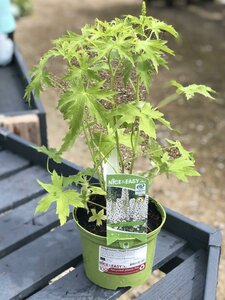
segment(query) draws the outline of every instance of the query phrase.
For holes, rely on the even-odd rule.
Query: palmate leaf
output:
[[[116,116],[117,120],[116,124],[115,129],[119,129],[122,126],[126,127],[125,124],[134,124],[138,119],[140,130],[144,131],[149,137],[156,138],[156,126],[154,120],[161,119],[163,114],[151,108],[150,104],[140,101],[138,103],[134,102],[129,103],[125,104],[121,104],[110,114],[112,118],[113,117]]]
[[[139,17],[131,16],[133,15],[128,15],[127,17],[126,15],[126,20],[131,24],[132,24],[135,29],[139,34],[140,32],[139,28],[140,29],[141,27],[142,35],[146,38],[147,38],[153,33],[154,33],[156,38],[159,39],[159,34],[162,32],[167,32],[176,38],[178,37],[178,34],[176,30],[172,26],[165,23],[150,16],[147,16],[143,15]]]
[[[144,113],[151,118],[155,120],[157,120],[165,126],[171,130],[172,130],[172,128],[169,121],[168,121],[164,118],[164,114],[151,106],[151,104],[146,102],[140,101],[138,105],[140,106],[143,113]]]
[[[72,146],[76,139],[82,128],[84,112],[86,106],[88,108],[88,112],[99,124],[104,126],[107,114],[107,110],[100,104],[99,100],[110,100],[110,99],[114,93],[102,89],[103,82],[99,82],[87,89],[82,82],[75,84],[67,91],[63,93],[59,100],[58,107],[62,114],[65,120],[68,120],[69,126],[69,130],[66,136],[64,137],[63,144],[60,149],[60,152],[64,152]]]
[[[151,61],[153,66],[154,66],[155,71],[158,72],[158,68],[161,64],[161,66],[166,66],[166,62],[162,57],[163,54],[167,53],[171,55],[174,55],[174,53],[171,49],[166,46],[166,41],[158,40],[152,40],[146,39],[148,40],[139,40],[136,45],[135,51],[146,60],[147,60]]]
[[[159,39],[159,34],[162,32],[167,32],[169,33],[176,38],[178,38],[178,34],[174,27],[156,19],[152,18],[145,18],[144,23],[144,25],[148,28],[150,28],[151,32],[155,34],[156,38]]]
[[[56,212],[58,215],[60,222],[62,226],[66,221],[69,215],[70,211],[69,207],[71,206],[75,208],[78,207],[84,207],[84,204],[83,204],[81,195],[75,190],[64,190],[63,181],[63,176],[58,175],[55,170],[54,170],[51,177],[52,182],[51,184],[47,184],[42,182],[38,180],[38,182],[49,194],[41,199],[38,204],[37,209],[36,207],[35,213],[40,213],[45,211],[49,209],[50,205],[55,202],[56,204]]]
[[[32,79],[28,86],[26,88],[24,98],[29,102],[30,102],[32,90],[34,94],[38,96],[41,92],[45,86],[54,86],[54,81],[51,74],[46,70],[46,66],[50,58],[60,56],[60,53],[56,50],[58,49],[52,48],[54,49],[49,50],[40,60],[38,65],[32,69],[31,73],[31,77]]]
[[[87,36],[86,34],[81,35],[79,34],[73,33],[75,32],[68,31],[66,34],[59,38],[53,41],[53,43],[59,50],[60,45],[64,43],[67,43],[66,46],[70,48],[68,49],[73,49],[73,50],[75,53],[76,49],[82,48],[85,44]]]
[[[35,210],[35,214],[45,212],[47,211],[53,202],[55,202],[55,199],[50,195],[48,195],[44,197],[39,201],[37,206]]]
[[[207,86],[203,85],[192,84],[185,87],[181,84],[174,80],[173,79],[170,83],[178,89],[176,90],[177,94],[184,94],[184,95],[188,101],[189,100],[192,99],[195,95],[196,94],[200,94],[210,99],[214,100],[215,98],[211,95],[215,93],[215,92],[213,89]]]
[[[156,139],[156,127],[155,123],[152,118],[147,116],[148,115],[142,114],[142,116],[140,118],[139,122],[139,126],[140,130],[144,131],[148,136],[153,138]]]
[[[127,60],[126,59],[123,63],[122,70],[123,82],[125,87],[126,87],[128,80],[129,82],[131,71],[132,71],[132,67],[133,67],[132,63]]]
[[[62,159],[60,155],[59,151],[53,148],[49,148],[49,149],[45,146],[41,146],[37,148],[37,151],[48,155],[49,158],[53,160],[57,163],[61,163],[62,161]]]
[[[157,158],[161,158],[163,154],[163,151],[161,145],[155,140],[151,138],[149,140],[148,146],[148,150],[150,158],[151,159]]]
[[[106,215],[104,213],[104,209],[100,210],[97,214],[96,209],[91,209],[92,216],[89,218],[88,222],[96,222],[97,227],[98,226],[101,226],[102,225],[102,221],[105,220],[106,220]]]
[[[153,161],[154,161],[160,170],[161,173],[172,174],[176,176],[179,180],[186,182],[188,181],[188,177],[193,176],[200,176],[200,175],[195,169],[195,162],[193,157],[193,153],[188,151],[183,147],[179,141],[175,141],[167,140],[172,147],[173,148],[177,148],[179,151],[179,156],[176,158],[172,158],[166,150],[160,157],[156,157],[152,156]]]
[[[78,172],[77,174],[68,176],[69,177],[63,177],[63,188],[70,186],[75,183],[77,185],[87,184],[91,178],[94,174],[95,173],[95,169],[93,168],[87,168]]]
[[[171,145],[172,145],[172,147],[176,148],[180,151],[179,152],[183,158],[187,158],[191,160],[193,159],[193,155],[192,152],[189,151],[184,148],[180,141],[173,141],[169,139],[166,139],[167,142]]]
[[[106,195],[106,191],[99,187],[93,186],[89,186],[89,188],[88,189],[91,194],[104,195]]]
[[[200,176],[200,174],[195,170],[195,166],[193,161],[189,159],[184,157],[179,157],[181,158],[178,158],[169,163],[169,172],[173,174],[180,180],[186,182],[188,182],[188,177],[191,176]]]
[[[98,147],[97,151],[101,153],[104,157],[108,157],[111,152],[115,147],[116,146],[116,142],[114,136],[109,134],[109,135],[98,133],[94,133],[93,135],[94,139],[93,141],[96,146]]]
[[[77,101],[77,103],[73,110],[73,115],[71,119],[69,121],[69,130],[65,137],[63,139],[63,143],[61,147],[60,148],[59,152],[62,153],[70,148],[74,143],[76,139],[80,132],[82,124],[83,118],[84,113],[85,103],[80,101]]]
[[[146,60],[142,57],[144,56],[140,56],[137,61],[136,70],[138,76],[141,82],[139,83],[143,83],[147,91],[149,92],[150,87],[151,83],[151,74],[152,68],[149,62],[149,60]]]

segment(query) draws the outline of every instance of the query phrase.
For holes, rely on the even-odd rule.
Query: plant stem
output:
[[[180,95],[174,94],[167,96],[166,98],[159,102],[158,107],[157,105],[157,109],[161,108],[169,104],[174,101],[178,100],[179,96]]]
[[[94,152],[93,150],[94,162],[95,168],[99,179],[101,188],[104,190],[105,190],[105,185],[104,176],[103,172],[102,165],[101,163],[98,165],[95,158],[96,157]],[[88,127],[89,134],[92,142],[95,146],[97,148],[98,148],[94,141],[94,139],[91,129],[90,131],[90,127]],[[99,157],[100,162],[101,160],[101,154],[100,150],[98,150],[97,154]],[[101,171],[101,173],[98,168],[100,164]]]
[[[96,162],[94,151],[92,148],[90,141],[88,137],[88,134],[85,128],[84,121],[82,126],[86,142],[87,145],[93,161],[94,162],[94,166],[96,170],[97,176],[98,176],[101,188],[104,189],[104,184],[102,182],[102,177],[100,173],[99,172],[98,168],[95,166],[97,165]],[[90,130],[89,133],[90,135]]]
[[[87,200],[87,202],[100,207],[105,210],[106,210],[106,207],[103,206],[90,200]]]
[[[137,76],[136,89],[136,102],[138,103],[140,100],[140,86],[139,88],[140,83],[139,76]]]

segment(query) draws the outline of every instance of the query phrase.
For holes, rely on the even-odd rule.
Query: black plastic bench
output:
[[[29,138],[29,137],[35,139],[31,141],[41,144],[47,145],[46,118],[45,111],[41,102],[32,95],[31,100],[30,106],[24,101],[24,97],[25,89],[29,81],[27,74],[27,70],[25,64],[21,55],[16,46],[12,62],[8,66],[4,67],[0,67],[0,126],[2,125],[10,128],[10,130],[18,134],[25,135]],[[25,118],[27,123],[21,124]],[[32,120],[33,124],[29,125]],[[28,132],[32,130],[36,132]],[[24,128],[27,126],[30,128]]]
[[[83,299],[95,300],[102,299],[116,299],[130,288],[119,289],[115,291],[105,290],[94,285],[86,278],[83,269],[81,250],[79,235],[73,220],[69,221],[65,226],[60,227],[54,209],[44,214],[33,216],[34,210],[38,200],[44,192],[36,182],[36,178],[43,180],[48,180],[49,176],[45,169],[47,156],[37,152],[30,144],[19,137],[0,128],[0,243],[0,299],[30,299],[34,300]],[[167,208],[167,220],[163,229],[158,238],[156,254],[154,262],[154,269],[159,269],[167,274],[137,299],[165,300],[178,299],[188,300],[199,299],[211,300],[216,299],[217,276],[221,244],[221,235],[219,231],[201,223],[195,222]],[[58,172],[68,175],[80,170],[77,166],[65,161],[62,165],[52,164]],[[58,279],[49,286],[49,281],[71,267],[76,268],[63,277]]]

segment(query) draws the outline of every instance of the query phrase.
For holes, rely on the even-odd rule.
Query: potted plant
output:
[[[157,235],[166,219],[164,208],[157,202],[147,196],[147,186],[157,174],[175,175],[179,180],[186,181],[189,176],[200,176],[196,170],[193,154],[185,149],[180,142],[167,139],[163,141],[158,138],[158,123],[170,130],[174,130],[159,109],[151,104],[149,97],[152,79],[162,67],[167,68],[167,56],[175,53],[167,46],[166,33],[177,39],[178,34],[173,27],[146,15],[145,1],[142,5],[142,14],[138,17],[129,15],[122,18],[116,18],[109,22],[98,20],[92,25],[86,25],[78,35],[70,32],[53,42],[55,46],[45,54],[33,71],[32,80],[26,91],[27,98],[34,91],[38,95],[44,87],[53,87],[59,91],[58,109],[70,126],[59,150],[39,147],[38,149],[60,164],[61,155],[75,143],[77,137],[82,133],[89,149],[93,162],[93,168],[84,169],[74,176],[64,177],[53,170],[51,174],[52,184],[47,184],[39,181],[40,185],[49,193],[39,202],[35,213],[46,211],[52,203],[56,201],[56,210],[62,226],[70,215],[70,207],[75,208],[74,218],[81,233],[85,271],[89,279],[100,286],[111,289],[123,286],[136,286],[146,280],[151,273]],[[212,99],[213,90],[207,86],[193,84],[185,87],[175,81],[171,81],[178,95],[183,94],[188,101],[197,93]],[[48,68],[48,61],[58,57],[63,58],[65,64],[64,73],[60,75],[52,74]],[[149,161],[147,170],[134,175],[136,159],[143,156]],[[100,186],[91,185],[91,179],[96,174]],[[73,183],[80,187],[80,192],[72,188]],[[135,193],[131,191],[135,183]],[[142,202],[142,210],[137,206]],[[107,235],[111,238],[110,243]]]

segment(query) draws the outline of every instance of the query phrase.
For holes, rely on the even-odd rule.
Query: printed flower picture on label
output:
[[[147,220],[148,206],[147,183],[148,183],[146,179],[140,176],[129,175],[125,174],[115,174],[113,175],[108,175],[107,180],[107,244],[109,245],[117,240],[129,238],[137,239],[141,241],[146,242],[147,238]]]

